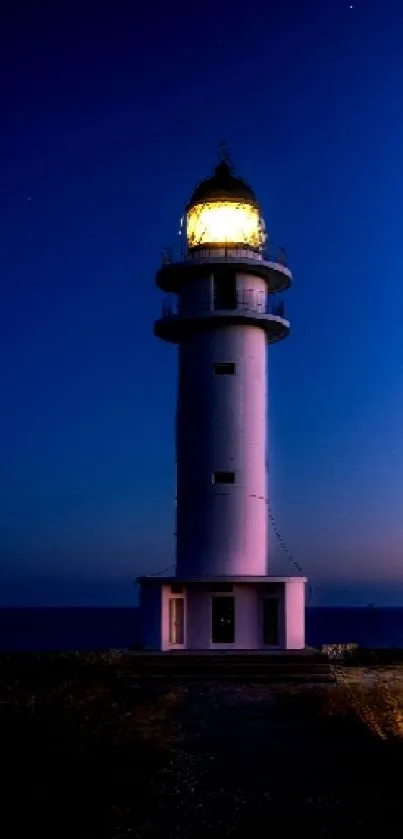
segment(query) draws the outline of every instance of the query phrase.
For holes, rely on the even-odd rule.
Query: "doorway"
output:
[[[263,612],[263,645],[268,646],[279,646],[279,601],[278,597],[273,596],[264,598],[262,602]]]
[[[231,270],[221,270],[214,273],[214,310],[232,310],[237,308],[236,274]]]
[[[211,631],[212,643],[219,644],[233,644],[235,640],[235,598],[227,596],[212,596],[212,622]]]
[[[171,597],[169,600],[169,645],[175,647],[184,646],[184,597]]]

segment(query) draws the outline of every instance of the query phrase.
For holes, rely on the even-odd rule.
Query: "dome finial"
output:
[[[229,170],[233,170],[233,164],[229,154],[228,146],[225,140],[220,141],[218,157],[219,159],[219,165],[224,164]]]

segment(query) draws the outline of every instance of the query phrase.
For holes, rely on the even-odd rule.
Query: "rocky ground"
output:
[[[402,817],[401,790],[403,747],[401,721],[403,689],[402,668],[391,668],[377,672],[337,667],[335,685],[313,686],[210,684],[139,686],[127,679],[131,658],[116,652],[103,655],[39,656],[0,656],[0,716],[3,832],[7,839],[25,834],[79,837],[198,837],[218,836],[337,837],[385,829]]]

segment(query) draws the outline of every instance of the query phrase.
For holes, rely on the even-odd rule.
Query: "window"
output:
[[[176,594],[181,594],[183,591],[183,585],[178,583],[172,583],[170,587],[171,591],[171,593]]]
[[[229,471],[214,471],[212,477],[212,482],[215,484],[235,484],[235,472]]]
[[[214,310],[220,310],[237,309],[236,275],[233,270],[223,269],[214,273]]]
[[[218,362],[214,364],[214,373],[217,375],[235,375],[235,362]]]
[[[233,644],[235,640],[235,601],[234,597],[212,597],[212,642],[222,644]]]

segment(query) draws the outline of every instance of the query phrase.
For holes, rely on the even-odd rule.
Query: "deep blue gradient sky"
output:
[[[169,566],[174,556],[174,418],[176,350],[153,337],[152,326],[161,302],[153,280],[163,246],[175,240],[179,219],[194,184],[214,168],[219,141],[225,137],[238,172],[253,185],[261,202],[270,236],[287,249],[295,283],[284,299],[293,328],[290,338],[270,351],[271,506],[283,537],[312,581],[314,603],[403,603],[403,255],[402,251],[403,127],[403,5],[395,0],[357,0],[352,10],[344,0],[279,0],[179,2],[38,3],[14,1],[2,20],[0,31],[1,124],[0,139],[0,602],[16,604],[127,604],[133,602],[133,577]],[[273,546],[273,571],[293,571],[286,558]]]

